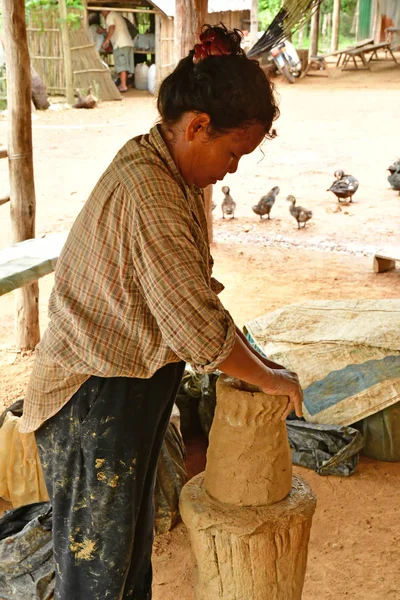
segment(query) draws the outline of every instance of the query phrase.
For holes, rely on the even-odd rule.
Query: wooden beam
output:
[[[20,242],[35,236],[35,220],[36,206],[33,171],[31,114],[31,73],[25,21],[25,11],[24,0],[2,0],[4,45],[7,67],[7,101],[9,117],[8,140],[9,175],[11,206],[10,205],[11,223],[14,242]],[[16,291],[16,345],[18,349],[33,349],[39,341],[40,337],[38,307],[38,283],[34,282]]]
[[[67,17],[67,13],[66,0],[58,0],[60,19],[60,28],[62,41],[66,87],[67,93],[67,102],[71,107],[74,102],[74,98],[73,75],[71,55]]]
[[[107,10],[117,12],[128,12],[135,13],[156,14],[160,14],[161,10],[148,9],[144,8],[142,9],[138,9],[126,7],[122,8],[115,7],[101,6],[94,6],[88,5],[86,10],[94,11],[98,11]]]
[[[339,38],[340,16],[341,0],[334,0],[333,10],[332,27],[331,50],[332,53],[338,50],[339,42]]]

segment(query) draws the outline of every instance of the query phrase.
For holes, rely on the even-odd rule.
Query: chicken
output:
[[[254,213],[260,216],[261,221],[264,215],[268,215],[268,219],[270,219],[270,213],[273,206],[275,202],[276,196],[280,193],[280,189],[278,186],[274,186],[266,195],[261,198],[257,204],[252,207]]]
[[[286,200],[292,203],[290,207],[289,206],[289,211],[292,216],[296,219],[298,224],[298,228],[300,228],[300,223],[304,223],[303,228],[306,226],[306,222],[312,218],[312,211],[304,208],[300,206],[295,206],[296,202],[296,198],[292,195],[289,195]]]
[[[236,204],[230,194],[230,189],[227,185],[222,187],[222,192],[223,192],[225,196],[223,201],[222,202],[221,206],[222,210],[222,217],[224,220],[225,216],[225,215],[229,215],[233,220],[234,216],[234,213],[236,208]]]
[[[359,187],[359,183],[357,179],[351,175],[345,174],[343,170],[337,170],[334,174],[336,180],[327,191],[331,191],[337,196],[339,203],[341,199],[345,199],[349,198],[349,202],[352,202],[352,197]]]
[[[86,96],[83,96],[79,88],[78,87],[75,91],[78,100],[73,106],[73,108],[80,108],[91,109],[97,107],[97,99],[92,94],[92,88],[93,87],[89,86]]]

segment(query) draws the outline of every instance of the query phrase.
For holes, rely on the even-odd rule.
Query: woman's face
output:
[[[243,155],[252,153],[262,141],[265,135],[265,130],[261,125],[257,124],[243,128],[232,130],[231,132],[214,137],[208,134],[208,124],[194,123],[194,127],[186,132],[186,148],[180,163],[180,169],[186,183],[203,188],[223,180],[226,174],[236,172],[239,162]]]

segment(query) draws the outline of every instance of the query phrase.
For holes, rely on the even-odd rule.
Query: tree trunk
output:
[[[24,0],[2,0],[4,40],[7,70],[7,99],[10,122],[8,137],[9,172],[10,186],[10,205],[11,221],[14,243],[35,237],[35,213],[36,207],[33,168],[31,116],[31,84],[30,61],[26,33]],[[16,291],[16,344],[19,349],[33,349],[40,340],[38,309],[38,284],[36,282]]]
[[[334,52],[338,50],[339,42],[339,38],[340,16],[340,4],[341,4],[340,0],[334,0],[333,13],[332,33],[331,46],[331,51]]]
[[[69,34],[67,18],[66,0],[59,0],[60,28],[62,42],[64,62],[66,89],[67,102],[71,107],[74,102],[73,76],[71,55],[69,38]]]
[[[319,6],[314,12],[312,16],[311,22],[310,45],[310,56],[318,56],[318,50],[319,28],[319,19],[320,11]]]

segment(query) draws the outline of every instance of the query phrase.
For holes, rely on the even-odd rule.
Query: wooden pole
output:
[[[259,8],[258,4],[258,0],[252,0],[251,8],[250,27],[250,36],[251,44],[253,45],[257,42],[258,26],[259,28],[258,12]]]
[[[176,0],[175,5],[175,20],[174,24],[175,38],[175,50],[176,62],[187,55],[197,42],[201,27],[207,20],[207,16],[208,0]],[[205,211],[207,219],[209,241],[211,244],[213,240],[212,219],[212,186],[208,186],[205,190]]]
[[[331,42],[331,51],[334,52],[338,50],[339,44],[339,38],[340,16],[341,0],[334,0],[333,11],[332,35]]]
[[[311,27],[310,42],[310,46],[309,55],[314,57],[318,55],[318,50],[319,28],[319,19],[320,11],[319,6],[314,12],[311,19]]]
[[[67,13],[66,0],[59,0],[60,27],[62,42],[64,62],[65,77],[67,94],[67,103],[71,106],[74,102],[73,73],[69,38],[69,34],[67,18]]]
[[[2,0],[4,43],[7,71],[7,98],[9,118],[8,143],[11,223],[14,243],[35,237],[35,216],[36,206],[33,168],[31,114],[31,81],[30,62],[26,32],[24,0]],[[40,337],[38,309],[38,283],[36,282],[15,291],[16,305],[16,345],[18,349],[33,349],[39,341]]]

